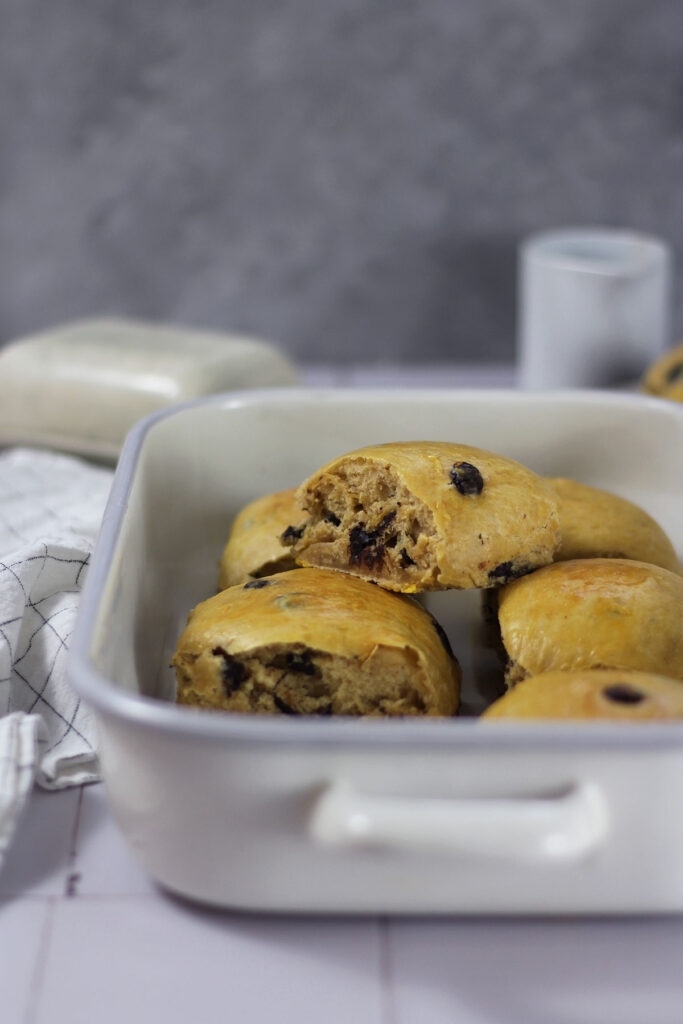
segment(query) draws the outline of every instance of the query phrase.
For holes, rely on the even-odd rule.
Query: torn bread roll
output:
[[[550,562],[559,543],[557,501],[551,488],[539,476],[515,461],[475,447],[444,442],[413,442],[373,445],[338,457],[311,476],[297,491],[297,500],[309,517],[298,525],[301,535],[293,540],[292,550],[299,565],[333,568],[375,582],[388,589],[408,593],[455,588],[461,589],[497,586]]]

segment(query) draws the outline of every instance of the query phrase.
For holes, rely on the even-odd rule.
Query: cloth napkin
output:
[[[47,790],[98,780],[95,727],[91,713],[71,688],[65,674],[66,657],[81,590],[113,476],[111,471],[62,454],[19,448],[0,453],[0,863],[35,780]]]

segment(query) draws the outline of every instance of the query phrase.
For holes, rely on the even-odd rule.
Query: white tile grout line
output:
[[[23,1024],[33,1024],[39,1009],[39,1002],[42,991],[47,960],[50,949],[54,921],[58,904],[64,899],[77,895],[76,886],[81,874],[72,870],[76,860],[78,835],[83,795],[83,785],[79,789],[76,810],[72,827],[70,844],[67,862],[67,874],[64,891],[60,896],[19,896],[20,899],[32,901],[37,900],[45,904],[45,915],[40,934],[30,981],[27,987],[27,997],[23,1019]]]
[[[380,1018],[381,1024],[395,1024],[396,1014],[392,947],[391,938],[391,921],[385,916],[377,918],[377,930],[379,946],[378,953],[378,969],[380,988]]]
[[[75,870],[75,866],[77,862],[77,852],[84,787],[82,784],[79,788],[76,811],[73,824],[67,863],[67,873],[63,897],[72,898],[78,895],[77,888],[81,878],[81,873]]]
[[[57,904],[61,897],[50,896],[41,898],[46,902],[46,911],[40,936],[33,970],[31,979],[27,988],[27,998],[23,1021],[23,1024],[34,1024],[39,1007],[39,1003],[43,988],[48,955],[50,947]]]

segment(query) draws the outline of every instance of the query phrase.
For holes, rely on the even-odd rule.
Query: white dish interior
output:
[[[248,501],[263,494],[295,485],[332,457],[365,444],[404,439],[453,440],[490,449],[516,459],[543,475],[565,476],[612,491],[640,504],[662,525],[681,551],[683,512],[680,471],[681,416],[668,404],[604,395],[521,396],[514,393],[369,394],[302,392],[230,398],[198,404],[153,422],[145,436],[134,468],[124,463],[120,472],[132,474],[128,505],[99,612],[95,664],[101,675],[127,690],[167,699],[173,696],[173,675],[168,665],[189,609],[215,592],[218,562],[234,515]],[[493,656],[481,648],[479,591],[427,594],[424,601],[445,628],[464,671],[463,712],[478,711],[494,696],[501,671]]]

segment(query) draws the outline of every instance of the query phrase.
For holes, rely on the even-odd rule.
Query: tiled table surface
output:
[[[165,894],[138,868],[111,818],[101,784],[55,793],[35,790],[0,875],[0,1024],[157,1024],[226,1024],[308,1024],[593,1024],[680,1024],[683,1020],[683,919],[678,917],[637,920],[350,919],[274,917],[205,910]],[[482,375],[473,369],[449,376],[446,370],[415,372],[410,383],[421,386],[457,383],[469,386],[510,384],[510,371]],[[307,376],[313,383],[368,385],[401,382],[385,371],[333,374],[318,368]]]

